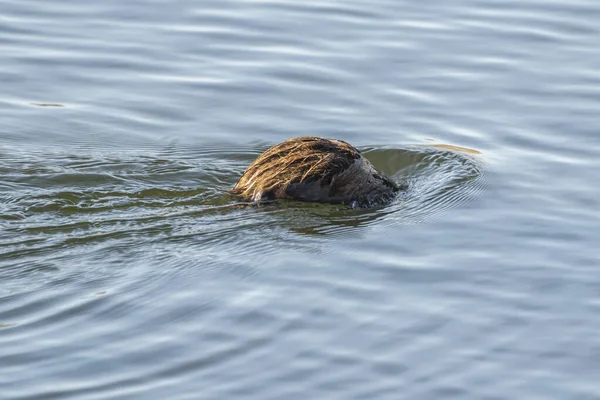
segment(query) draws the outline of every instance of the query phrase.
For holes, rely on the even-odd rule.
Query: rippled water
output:
[[[307,399],[452,399],[600,399],[600,285],[598,172],[600,168],[600,3],[589,1],[459,2],[357,1],[99,1],[6,1],[0,2],[0,341],[0,399],[190,398]],[[248,164],[268,146],[301,134],[334,137],[357,145],[377,167],[409,188],[386,208],[356,210],[340,206],[285,202],[274,206],[248,207],[226,194]]]

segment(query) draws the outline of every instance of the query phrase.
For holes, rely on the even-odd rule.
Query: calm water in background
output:
[[[600,399],[600,212],[600,3],[596,1],[331,1],[82,1],[2,0],[0,12],[0,398],[13,399],[403,399]],[[277,207],[239,208],[224,193],[259,152],[286,138],[308,134],[339,138],[360,147],[377,166],[410,188],[391,205],[379,210],[351,210],[337,206],[284,203]],[[457,145],[480,153],[453,149]]]

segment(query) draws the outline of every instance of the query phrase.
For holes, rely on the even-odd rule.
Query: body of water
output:
[[[335,0],[310,2],[275,0],[76,1],[2,0],[0,12],[0,399],[546,399],[575,400],[600,399],[600,185],[600,3],[595,1],[474,1]],[[225,193],[257,155],[273,144],[302,135],[334,137],[358,146],[377,167],[409,188],[385,208],[356,210],[341,206],[287,202],[265,207],[244,207]]]

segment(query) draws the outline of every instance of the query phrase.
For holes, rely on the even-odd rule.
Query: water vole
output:
[[[258,202],[283,198],[314,202],[341,203],[354,206],[369,207],[383,204],[391,200],[400,189],[396,183],[376,170],[374,166],[355,148],[344,141],[307,136],[287,140],[270,148],[263,153],[248,167],[230,192],[246,200]]]

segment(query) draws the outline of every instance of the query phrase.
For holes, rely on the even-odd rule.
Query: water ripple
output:
[[[0,118],[0,386],[6,398],[146,398],[367,399],[428,398],[492,399],[507,398],[598,399],[598,254],[599,197],[596,182],[600,147],[597,117],[600,106],[599,5],[590,0],[413,2],[403,0],[291,2],[282,0],[126,1],[85,2],[74,0],[31,2],[4,0],[0,17],[0,46],[2,50]],[[354,210],[342,206],[285,202],[269,207],[248,207],[225,194],[248,164],[269,145],[300,135],[334,136],[360,147],[377,166],[409,189],[382,209]]]

